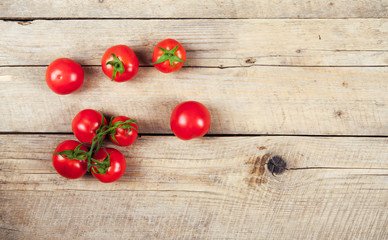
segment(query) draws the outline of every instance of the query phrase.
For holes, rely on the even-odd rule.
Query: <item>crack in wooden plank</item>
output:
[[[308,167],[290,168],[286,169],[289,170],[312,170],[327,169],[344,170],[388,170],[388,168],[356,168],[338,167],[326,167],[322,166],[324,167]]]

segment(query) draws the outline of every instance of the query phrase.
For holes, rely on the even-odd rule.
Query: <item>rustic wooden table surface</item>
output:
[[[46,1],[34,0],[0,0],[0,239],[388,239],[388,0],[353,1],[242,0],[191,1],[99,0]],[[58,175],[52,166],[51,159],[53,150],[62,140],[75,139],[71,131],[71,122],[76,113],[86,108],[101,110],[108,115],[126,115],[138,120],[141,136],[133,146],[118,149],[127,157],[127,171],[119,181],[109,184],[101,183],[89,175],[77,180],[68,180]],[[173,136],[169,126],[169,116],[177,104],[187,100],[197,100],[208,106],[212,116],[211,130],[206,137],[185,142]],[[73,58],[84,66],[86,77],[83,88],[71,95],[61,96],[55,94],[46,86],[45,73],[48,64],[59,57]],[[138,56],[141,66],[135,80],[119,84],[110,81],[101,71],[100,60],[106,48],[117,44],[128,44]],[[164,38],[175,38],[187,48],[189,65],[174,74],[162,74],[150,65],[153,47]],[[268,171],[268,163],[273,156],[279,156],[287,163],[287,169],[278,175]]]

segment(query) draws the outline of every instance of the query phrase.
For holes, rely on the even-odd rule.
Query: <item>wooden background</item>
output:
[[[237,0],[193,1],[151,0],[58,0],[52,1],[28,0],[0,0],[0,7],[0,219],[0,239],[388,239],[388,0],[355,1]],[[89,175],[77,180],[67,180],[56,173],[51,162],[51,153],[62,140],[75,139],[71,132],[71,120],[81,110],[87,108],[101,110],[107,115],[125,115],[138,120],[141,136],[133,146],[118,149],[127,157],[127,172],[118,182],[103,185]],[[208,106],[212,116],[212,128],[206,137],[185,142],[173,136],[169,127],[170,113],[177,104],[187,100],[197,100]],[[46,85],[44,76],[47,65],[60,56],[71,58],[82,64],[86,73],[85,84],[78,92],[64,96],[55,95]],[[112,83],[101,71],[100,60],[106,48],[116,44],[126,44],[134,50],[140,61],[139,73],[132,82]],[[189,65],[174,74],[162,74],[150,65],[153,47],[164,38],[175,38],[187,49]],[[267,162],[274,156],[280,156],[287,164],[287,170],[277,175],[268,171]]]

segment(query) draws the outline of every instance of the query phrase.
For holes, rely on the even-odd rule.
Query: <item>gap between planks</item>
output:
[[[315,138],[313,137],[328,138],[388,138],[388,136],[384,135],[334,135],[300,134],[208,134],[202,137],[204,138],[227,137],[310,137]],[[56,135],[73,135],[73,132],[0,132],[0,135]],[[175,135],[171,133],[143,133],[139,132],[139,139],[143,136],[151,136],[170,137]]]
[[[318,18],[320,17],[315,18],[299,17],[300,18],[294,17],[282,17],[260,18],[253,18],[233,17],[223,18],[217,17],[211,18],[213,17],[197,18],[192,17],[190,18],[148,18],[136,17],[132,18],[128,17],[122,18],[112,18],[108,17],[104,18],[104,17],[100,18],[90,17],[63,18],[47,17],[25,17],[27,18],[19,17],[15,18],[11,17],[1,17],[0,21],[19,22],[32,22],[37,20],[54,21],[82,20],[146,20],[161,20],[165,21],[174,20],[181,20],[185,21],[192,20],[226,20],[224,19],[233,20],[343,20],[350,19],[354,20],[359,19],[388,19],[388,17],[352,17],[330,18]]]
[[[388,67],[388,65],[318,65],[320,66],[314,65],[282,65],[262,64],[251,64],[253,65],[243,66],[232,66],[234,65],[228,66],[184,66],[181,68],[197,68],[201,69],[202,68],[219,69],[240,68],[261,67],[283,67],[287,68],[291,67],[302,68],[328,68],[326,67],[335,68],[358,68],[360,67],[371,68]],[[48,65],[0,65],[0,68],[13,67],[48,67]],[[143,68],[152,68],[155,66],[151,65],[141,65],[138,67]],[[83,67],[100,67],[100,65],[80,65]],[[375,51],[379,51],[381,50],[377,50]],[[373,51],[375,50],[370,50]]]

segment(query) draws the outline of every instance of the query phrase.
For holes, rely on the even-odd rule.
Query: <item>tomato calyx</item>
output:
[[[81,144],[77,146],[74,150],[66,150],[59,152],[53,154],[56,155],[60,155],[64,158],[72,160],[86,160],[88,156],[88,152],[85,151],[80,149],[85,143],[81,143]]]
[[[164,52],[164,54],[160,56],[156,62],[152,63],[153,65],[158,64],[164,62],[168,60],[171,66],[171,67],[175,67],[177,64],[174,65],[173,63],[175,62],[186,63],[186,64],[188,63],[184,61],[175,54],[175,53],[179,47],[179,45],[176,45],[172,50],[168,50],[161,47],[157,47]]]
[[[88,169],[92,168],[93,173],[98,174],[105,174],[107,172],[110,165],[110,154],[107,153],[107,156],[102,160],[104,161],[99,161],[95,159],[92,158],[92,161],[95,163],[90,163],[90,167],[88,163]]]
[[[106,65],[112,65],[113,67],[113,71],[112,82],[116,77],[117,72],[120,72],[118,73],[123,74],[125,70],[124,66],[122,62],[114,53],[111,53],[112,57],[113,55],[114,60],[107,62]]]
[[[110,128],[111,130],[109,132],[111,138],[115,143],[119,144],[115,136],[117,127],[125,130],[125,135],[129,137],[129,133],[133,130],[132,129],[136,131],[137,129],[134,127],[130,125],[137,122],[133,119],[129,119],[125,121],[119,121],[115,123],[112,125],[114,117],[112,117],[110,121]]]
[[[95,167],[97,167],[97,171],[93,168],[92,169],[93,172],[96,173],[104,174],[107,172],[110,165],[110,158],[108,153],[107,157],[102,161],[99,161],[93,158],[91,158],[91,156],[93,152],[93,147],[87,152],[83,150],[80,150],[81,146],[85,145],[87,143],[81,143],[73,150],[66,150],[59,152],[53,154],[56,155],[60,155],[64,158],[74,160],[78,160],[83,161],[88,160],[87,166],[87,170],[89,171],[91,167]]]

